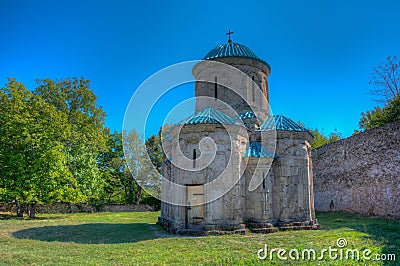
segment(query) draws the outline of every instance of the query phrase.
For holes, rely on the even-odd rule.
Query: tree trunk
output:
[[[136,204],[139,205],[141,197],[142,197],[142,187],[140,186],[139,185],[137,194],[136,199]]]
[[[33,202],[30,204],[29,213],[29,218],[36,218],[36,212],[37,202],[33,201],[35,202]]]
[[[19,210],[19,206],[18,201],[15,201],[15,212],[18,217]]]
[[[17,204],[18,208],[17,206],[17,216],[20,217],[24,217],[24,215],[26,207],[26,203],[20,203],[22,204]]]

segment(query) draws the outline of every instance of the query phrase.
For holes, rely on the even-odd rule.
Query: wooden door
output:
[[[188,216],[188,222],[189,226],[192,226],[199,225],[203,224],[204,216],[204,185],[190,185],[188,186],[187,187],[187,194],[188,204],[191,204],[189,205],[187,214]]]

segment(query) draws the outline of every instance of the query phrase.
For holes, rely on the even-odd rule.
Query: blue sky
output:
[[[283,114],[296,121],[300,120],[309,127],[316,128],[328,133],[336,129],[345,136],[349,136],[358,126],[360,113],[376,105],[368,91],[370,87],[368,83],[372,68],[385,60],[388,55],[400,55],[399,1],[221,1],[22,1],[0,0],[0,80],[4,85],[9,77],[15,77],[29,88],[34,88],[36,78],[61,78],[75,76],[82,76],[91,81],[91,85],[108,116],[106,122],[111,129],[121,130],[125,109],[135,89],[151,75],[167,66],[184,61],[201,59],[210,49],[227,41],[225,33],[230,28],[234,33],[232,39],[251,48],[258,56],[270,63],[272,71],[269,81],[272,110],[276,114]],[[183,86],[173,95],[177,100],[193,96],[193,87]],[[149,128],[150,132],[155,132],[159,126],[155,121]]]

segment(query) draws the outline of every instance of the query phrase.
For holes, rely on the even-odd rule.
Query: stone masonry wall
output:
[[[171,139],[164,142],[167,156],[175,163],[170,166],[164,165],[164,172],[171,181],[182,186],[178,187],[169,187],[163,183],[161,211],[161,217],[173,223],[173,230],[183,228],[185,224],[191,222],[186,220],[188,216],[185,206],[172,205],[164,202],[173,202],[185,205],[189,202],[186,189],[188,185],[204,185],[204,202],[209,202],[204,207],[204,218],[203,223],[209,226],[214,225],[238,224],[243,223],[241,213],[244,208],[244,200],[240,184],[235,184],[235,180],[240,180],[240,170],[243,164],[242,159],[248,140],[247,131],[244,127],[235,125],[197,124],[195,125],[185,125],[178,133],[178,127],[172,129],[169,134]],[[193,155],[193,150],[197,150],[195,163],[191,160]],[[210,231],[216,229],[209,227]],[[211,144],[211,139],[216,147]],[[223,174],[224,178],[219,176]]]
[[[400,217],[400,120],[379,128],[373,129],[318,148],[313,151],[314,192],[315,198],[315,209],[322,211],[333,210],[351,212],[384,217]]]
[[[201,110],[207,107],[211,107],[230,115],[230,108],[226,107],[228,103],[238,114],[248,111],[252,109],[261,119],[265,119],[269,112],[269,107],[267,102],[268,96],[268,84],[267,80],[269,71],[266,65],[251,59],[239,58],[226,58],[219,62],[206,60],[196,65],[192,72],[197,81],[195,90],[196,100],[196,112]],[[215,81],[217,81],[217,95],[215,95]],[[213,100],[217,96],[218,101]],[[205,95],[207,98],[200,97]]]

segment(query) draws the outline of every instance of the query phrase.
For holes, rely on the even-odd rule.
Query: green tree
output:
[[[310,129],[310,131],[314,136],[314,141],[312,145],[312,148],[317,148],[324,145],[335,142],[341,139],[342,139],[342,137],[341,133],[336,130],[335,131],[330,133],[329,136],[326,136],[321,132],[317,129]]]
[[[387,57],[385,62],[374,68],[370,82],[373,87],[372,94],[376,97],[375,100],[383,103],[383,107],[377,106],[372,110],[368,110],[362,113],[359,123],[360,128],[364,130],[375,128],[400,119],[400,61],[396,56],[392,57]]]
[[[157,171],[157,168],[153,165],[147,152],[142,138],[138,134],[134,129],[128,133],[124,133],[124,144],[125,155],[126,161],[128,165],[133,178],[134,178],[139,186],[139,189],[136,196],[136,203],[139,203],[144,195],[148,195],[145,193],[149,193],[152,195],[159,195],[161,191],[161,184],[160,175]],[[144,187],[145,191],[142,191]]]
[[[364,112],[361,115],[359,123],[360,128],[366,130],[382,126],[388,123],[400,120],[400,94],[396,98],[388,100],[388,102],[383,108],[379,107],[375,107],[373,110]]]
[[[327,136],[321,131],[316,128],[314,129],[309,128],[305,126],[305,124],[300,121],[296,122],[303,127],[308,129],[310,133],[314,136],[314,140],[312,144],[312,149],[317,148],[324,145],[335,142],[341,139],[342,139],[342,134],[336,130],[336,129]]]
[[[115,132],[112,134],[108,132],[107,150],[101,153],[99,157],[99,164],[101,175],[103,179],[105,184],[102,192],[100,198],[101,201],[119,203],[124,202],[123,197],[121,179],[121,175],[123,172],[124,164],[125,166],[123,155],[122,146],[119,132]]]
[[[124,141],[123,146],[124,144],[126,162],[130,170],[131,176],[135,179],[138,184],[138,190],[136,194],[136,203],[139,204],[141,198],[143,193],[143,189],[142,187],[146,181],[144,177],[145,175],[144,171],[146,171],[145,167],[146,163],[146,152],[145,147],[142,140],[136,130],[132,130],[128,133],[124,132],[124,136],[123,137]]]
[[[70,131],[66,115],[62,112],[57,111],[55,107],[43,100],[41,96],[32,94],[23,84],[13,79],[9,79],[8,83],[0,91],[0,198],[4,201],[16,200],[20,203],[16,214],[23,216],[27,204],[37,202],[48,202],[71,199],[76,197],[77,192],[73,187],[75,181],[66,165],[67,158],[63,152],[63,142],[69,138]],[[30,214],[31,218],[35,216],[35,203]]]
[[[139,186],[138,182],[146,182],[151,181],[153,171],[147,167],[151,166],[148,162],[147,153],[142,139],[136,131],[132,131],[129,135],[124,132],[124,134],[116,131],[112,134],[109,134],[107,151],[102,153],[99,158],[101,171],[105,184],[101,199],[105,202],[132,203],[139,204],[139,203],[151,205],[157,210],[160,206],[160,201],[149,194]],[[127,157],[133,172],[131,172],[126,161],[123,149],[124,143],[127,153]],[[156,142],[161,148],[161,143],[155,139],[158,136],[151,136],[154,141],[149,141],[149,145],[155,145]],[[150,151],[159,151],[158,147],[147,146]],[[122,135],[125,136],[123,141]]]
[[[67,123],[70,127],[70,137],[65,140],[64,145],[64,153],[66,154],[67,166],[75,179],[80,192],[80,196],[70,200],[75,202],[80,201],[84,201],[95,200],[99,198],[104,185],[104,181],[101,176],[100,169],[98,165],[98,158],[101,152],[105,151],[107,146],[107,130],[104,125],[105,121],[105,114],[101,107],[96,103],[97,97],[91,89],[89,80],[73,78],[55,81],[48,79],[37,80],[38,86],[34,91],[34,94],[40,96],[47,102],[55,107],[57,111],[64,113],[67,118]]]
[[[145,143],[146,151],[152,163],[159,173],[161,173],[161,169],[163,161],[164,154],[162,146],[161,133],[162,135],[162,128],[161,128],[158,133],[158,134],[150,136],[150,137],[146,139]]]
[[[164,159],[164,153],[162,145],[162,141],[168,131],[172,126],[170,125],[165,125],[160,128],[159,132],[155,135],[150,136],[145,142],[146,150],[151,162],[155,168],[158,172],[158,173],[162,174],[162,167]],[[143,197],[143,203],[153,206],[156,210],[160,209],[161,205],[161,201],[151,196],[152,195],[145,194]],[[153,176],[153,180],[157,178],[156,176]],[[156,193],[160,193],[159,188]]]
[[[104,125],[105,114],[96,102],[96,97],[89,86],[89,80],[73,78],[56,81],[48,79],[38,80],[38,87],[32,92],[26,89],[23,84],[12,78],[0,92],[0,201],[18,200],[18,214],[23,215],[29,203],[35,203],[30,205],[30,214],[34,217],[36,202],[48,203],[61,201],[72,202],[107,202],[144,203],[153,204],[156,200],[140,187],[136,180],[153,193],[159,188],[159,178],[149,160],[143,141],[134,130],[123,140],[121,132],[110,133]],[[159,137],[155,136],[148,143],[150,156],[157,161],[157,169],[161,168],[162,158],[160,154],[161,142]],[[128,150],[127,162],[123,150],[124,144]],[[127,165],[131,166],[131,172]]]
[[[102,174],[105,184],[103,191],[102,200],[107,202],[128,203],[137,203],[137,195],[140,189],[134,178],[132,176],[130,172],[124,156],[123,146],[122,133],[116,131],[112,134],[109,134],[108,141],[108,147],[107,151],[102,153],[99,160]]]

